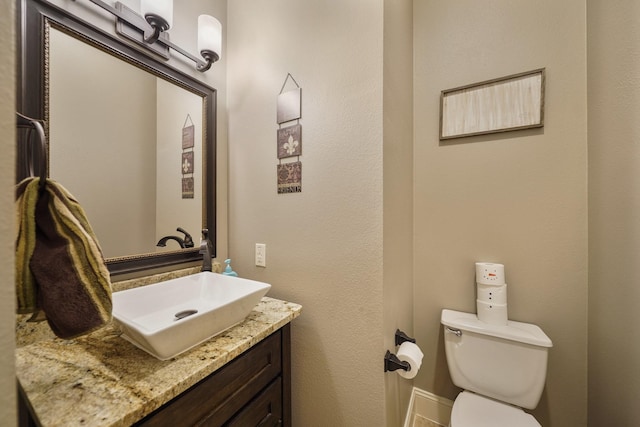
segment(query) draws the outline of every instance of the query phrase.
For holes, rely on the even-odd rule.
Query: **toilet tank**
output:
[[[445,349],[448,366],[453,383],[459,387],[489,397],[524,408],[532,409],[537,406],[545,384],[547,367],[548,349],[552,346],[552,342],[538,326],[509,320],[506,326],[488,324],[479,320],[475,313],[466,313],[446,309],[442,311],[441,322],[444,327],[444,335]]]

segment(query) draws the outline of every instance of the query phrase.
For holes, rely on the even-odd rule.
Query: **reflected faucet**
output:
[[[179,244],[181,248],[194,248],[194,243],[191,235],[182,228],[178,226],[177,231],[178,231],[184,234],[184,239],[177,236],[170,235],[162,238],[158,241],[157,246],[161,247],[165,247],[168,240],[175,240]]]
[[[212,242],[208,239],[208,229],[202,229],[202,239],[200,245],[200,249],[199,253],[203,255],[203,262],[202,271],[212,271],[212,260],[213,246]]]
[[[194,243],[191,235],[181,227],[177,227],[177,231],[183,233],[184,235],[184,240],[185,248],[192,248],[194,247]]]

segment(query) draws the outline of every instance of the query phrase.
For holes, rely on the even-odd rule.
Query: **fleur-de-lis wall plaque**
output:
[[[302,154],[301,131],[301,125],[297,124],[295,125],[278,129],[278,158],[281,159],[295,156],[299,156]]]

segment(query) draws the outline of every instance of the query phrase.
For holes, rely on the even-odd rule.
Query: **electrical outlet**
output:
[[[266,244],[259,243],[255,243],[255,265],[261,267],[266,267]]]

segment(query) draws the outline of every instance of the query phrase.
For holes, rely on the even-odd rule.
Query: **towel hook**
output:
[[[40,179],[39,184],[40,190],[43,190],[46,184],[47,174],[46,167],[47,163],[46,142],[46,138],[43,125],[39,121],[16,112],[17,118],[17,127],[22,128],[27,128],[27,135],[26,142],[29,143],[31,138],[31,132],[34,128],[38,137],[41,163],[40,164]],[[33,148],[28,147],[28,169],[31,176],[35,175],[33,162],[34,160]]]

